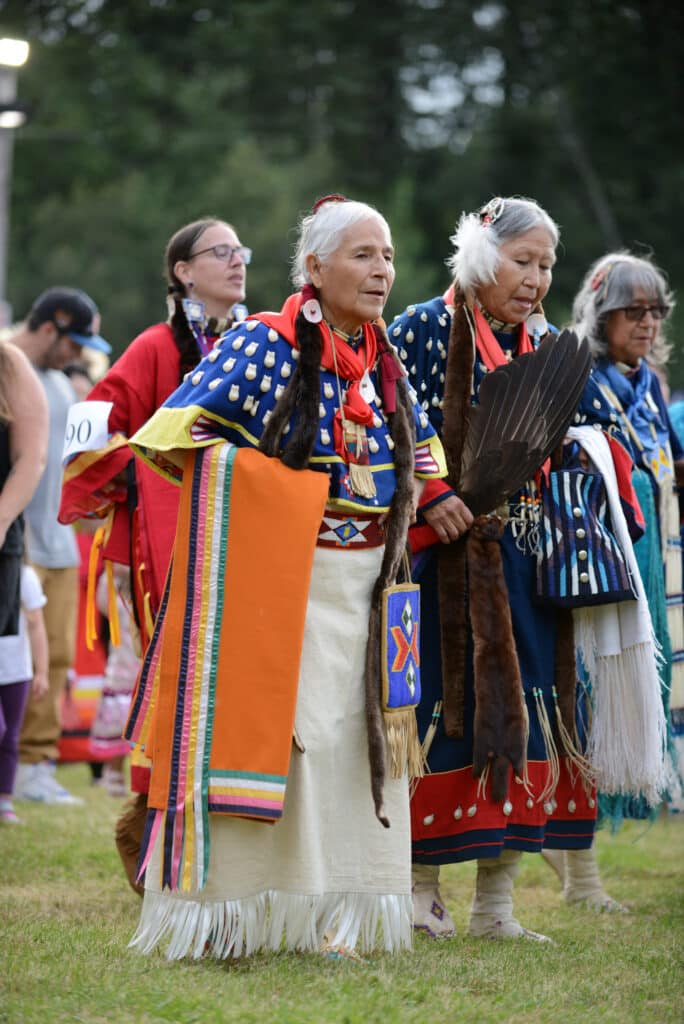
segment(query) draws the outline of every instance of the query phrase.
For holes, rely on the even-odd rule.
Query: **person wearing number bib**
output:
[[[36,570],[47,599],[45,618],[49,644],[49,694],[39,702],[29,698],[19,742],[19,764],[15,786],[16,798],[52,803],[80,803],[53,776],[60,734],[59,705],[74,657],[76,628],[79,553],[73,529],[57,522],[61,491],[61,456],[69,411],[77,396],[61,368],[80,357],[84,348],[108,355],[112,347],[99,334],[99,312],[93,300],[82,290],[64,287],[53,287],[42,293],[35,301],[26,321],[12,340],[28,357],[37,373],[46,396],[49,410],[49,432],[47,462],[38,486],[26,511],[28,557]]]
[[[247,312],[244,306],[246,274],[251,255],[230,224],[214,218],[204,218],[182,226],[170,239],[165,250],[165,272],[168,284],[168,319],[141,332],[90,392],[86,401],[73,408],[65,439],[62,495],[59,522],[70,523],[82,517],[96,517],[107,524],[100,537],[104,559],[130,568],[130,595],[142,652],[146,648],[159,607],[171,555],[179,502],[179,490],[133,456],[127,440],[149,419],[213,345],[219,334]],[[135,749],[131,758],[131,787],[138,795],[132,807],[126,809],[117,826],[117,843],[130,883],[138,890],[135,876],[145,814],[149,772],[146,760]]]

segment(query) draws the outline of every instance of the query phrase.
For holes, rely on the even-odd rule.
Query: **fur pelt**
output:
[[[117,821],[115,829],[115,841],[129,884],[140,897],[144,894],[144,883],[137,878],[138,872],[138,866],[147,816],[147,794],[137,794],[127,805],[124,811]]]
[[[453,544],[440,546],[438,575],[443,693],[443,718],[445,731],[451,738],[460,738],[463,734],[463,713],[467,628],[467,590],[465,538],[461,538]],[[448,349],[443,406],[443,420],[442,439],[447,463],[449,484],[458,494],[462,454],[467,430],[468,412],[471,402],[475,346],[463,296],[456,293]]]
[[[406,545],[407,534],[413,507],[413,482],[415,458],[415,424],[404,376],[396,382],[396,411],[387,416],[394,445],[394,457],[396,485],[386,525],[385,548],[380,571],[373,587],[365,670],[366,714],[371,774],[371,785],[376,815],[385,827],[390,827],[383,805],[383,790],[386,773],[387,753],[386,735],[381,708],[381,607],[383,590],[395,582]],[[379,351],[393,351],[383,332],[376,328]]]
[[[472,631],[475,693],[475,713],[473,755],[473,775],[478,778],[490,765],[493,800],[503,800],[507,792],[509,763],[518,777],[523,775],[526,750],[526,714],[521,677],[513,634],[508,594],[504,577],[500,545],[505,523],[501,516],[477,516],[468,536],[467,551],[469,582],[469,608]]]

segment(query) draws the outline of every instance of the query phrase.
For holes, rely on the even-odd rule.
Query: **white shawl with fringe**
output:
[[[609,795],[643,795],[650,805],[658,805],[667,786],[667,732],[658,667],[659,652],[644,589],[620,500],[615,472],[608,442],[602,431],[589,427],[572,428],[566,433],[580,444],[603,477],[605,483],[613,530],[624,553],[638,600],[577,609],[573,613],[576,648],[590,677],[592,693],[592,718],[589,733],[587,755],[594,769],[599,789]]]

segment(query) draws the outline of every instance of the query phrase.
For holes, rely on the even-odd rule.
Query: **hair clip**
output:
[[[605,279],[607,270],[605,267],[600,270],[596,272],[591,280],[590,286],[593,291],[597,291]]]
[[[483,226],[487,226],[498,220],[504,211],[505,203],[504,199],[500,197],[495,197],[482,207],[479,212],[480,221]]]
[[[322,205],[328,202],[345,202],[349,201],[347,197],[341,194],[329,194],[317,200],[313,206],[312,210],[312,214],[316,214]]]
[[[613,263],[605,265],[596,271],[590,282],[590,287],[593,292],[599,292],[604,284],[613,268],[614,264]]]

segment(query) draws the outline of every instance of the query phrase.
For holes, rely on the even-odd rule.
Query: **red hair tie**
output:
[[[329,194],[317,200],[313,206],[312,210],[312,214],[316,214],[322,205],[328,202],[345,202],[349,201],[347,197],[341,194]]]

